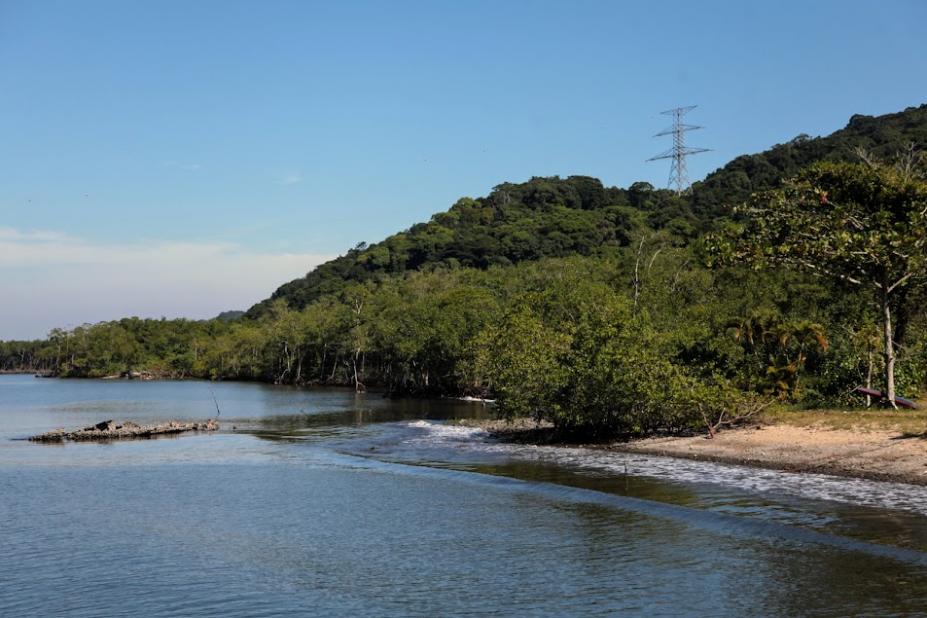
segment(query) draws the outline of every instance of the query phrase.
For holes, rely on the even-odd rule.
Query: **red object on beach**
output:
[[[886,399],[881,391],[860,386],[855,389],[855,392],[880,399]],[[916,409],[917,407],[915,403],[903,397],[895,396],[895,402],[897,406],[908,409]]]

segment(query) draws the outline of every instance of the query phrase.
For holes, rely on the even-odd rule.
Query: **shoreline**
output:
[[[748,427],[724,430],[710,440],[703,435],[650,437],[594,444],[555,441],[550,425],[537,425],[533,419],[517,419],[511,422],[498,420],[478,421],[462,421],[464,425],[484,429],[495,439],[505,442],[560,447],[576,447],[738,465],[797,473],[809,473],[922,486],[927,486],[927,433],[912,433],[890,428],[838,428],[819,425],[803,426],[786,422],[767,424],[752,424]]]

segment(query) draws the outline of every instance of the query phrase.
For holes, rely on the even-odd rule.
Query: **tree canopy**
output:
[[[881,317],[883,328],[884,379],[886,398],[895,405],[894,363],[895,357],[892,312],[908,299],[903,292],[927,281],[927,185],[913,159],[893,166],[876,163],[819,163],[812,165],[779,189],[757,194],[743,211],[746,222],[742,228],[726,236],[716,236],[709,240],[712,251],[723,259],[746,262],[758,267],[790,267],[869,291]]]

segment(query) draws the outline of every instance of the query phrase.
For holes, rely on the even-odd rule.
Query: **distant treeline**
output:
[[[583,424],[585,405],[594,400],[607,407],[616,387],[634,387],[628,396],[665,409],[710,385],[710,396],[733,402],[744,392],[810,403],[849,401],[851,388],[880,373],[878,318],[863,298],[830,288],[821,281],[788,272],[754,272],[746,268],[708,269],[700,265],[694,248],[676,246],[671,237],[650,233],[609,257],[551,258],[512,266],[484,269],[441,269],[351,285],[295,311],[279,300],[259,319],[231,321],[145,320],[132,318],[52,332],[46,341],[0,344],[0,367],[47,370],[63,376],[99,377],[143,370],[162,377],[254,380],[290,384],[334,384],[383,388],[394,394],[463,395],[503,395],[512,412],[558,417],[564,427]],[[927,320],[921,313],[899,317],[902,357],[899,374],[900,391],[909,393],[923,385],[927,357]],[[688,407],[675,424],[658,413],[635,413],[636,423],[620,423],[624,431],[644,432],[658,425],[688,427],[701,422]],[[676,389],[674,404],[659,399]]]

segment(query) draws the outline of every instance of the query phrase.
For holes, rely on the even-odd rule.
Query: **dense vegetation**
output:
[[[922,288],[927,278],[927,169],[921,165],[921,154],[913,150],[900,154],[891,166],[860,150],[861,163],[816,162],[777,190],[755,194],[745,212],[744,224],[731,234],[711,235],[709,242],[718,258],[742,261],[760,267],[784,267],[796,269],[869,292],[882,327],[883,372],[886,400],[895,406],[894,367],[895,363],[894,314],[910,315],[913,305],[908,292]]]
[[[927,144],[927,106],[876,119],[855,116],[847,128],[826,138],[796,140],[762,154],[737,159],[682,196],[638,182],[627,189],[607,188],[591,177],[537,178],[522,184],[502,184],[484,199],[465,198],[427,222],[371,246],[362,245],[287,285],[242,317],[230,313],[209,321],[127,319],[52,332],[45,341],[0,343],[0,370],[27,369],[67,376],[106,376],[138,371],[164,377],[259,380],[278,383],[377,386],[396,394],[497,396],[504,415],[533,415],[553,421],[561,430],[599,437],[712,427],[755,409],[762,398],[818,404],[851,401],[853,386],[873,382],[897,356],[898,392],[910,395],[924,386],[927,369],[927,321],[924,286],[912,275],[890,300],[893,355],[883,353],[884,309],[868,290],[771,260],[745,260],[749,240],[762,251],[780,251],[784,237],[756,233],[756,208],[734,211],[751,194],[792,200],[782,175],[796,173],[816,159],[845,159],[858,144],[889,154],[917,136]],[[904,242],[924,242],[924,225],[915,226]],[[812,172],[802,172],[806,191],[820,191]],[[864,170],[849,167],[849,178],[865,178]],[[914,178],[914,192],[924,191],[924,181]],[[833,203],[847,201],[835,190]]]
[[[837,162],[858,162],[857,151],[863,149],[879,160],[888,160],[911,144],[927,145],[927,104],[900,112],[876,117],[861,115],[852,115],[847,126],[828,136],[813,138],[806,135],[801,135],[784,144],[777,145],[762,153],[738,157],[694,185],[690,206],[697,212],[712,216],[727,216],[730,206],[737,206],[748,200],[752,193],[776,188],[783,179],[793,177],[813,163],[820,161]]]
[[[488,197],[460,200],[448,211],[434,215],[432,219],[370,246],[361,244],[351,251],[280,287],[269,299],[251,308],[248,315],[255,317],[267,310],[273,300],[284,299],[291,307],[300,308],[324,294],[336,292],[349,281],[361,282],[414,270],[445,266],[459,266],[480,268],[542,258],[575,255],[597,255],[628,243],[630,231],[641,222],[656,230],[667,229],[685,243],[714,228],[755,192],[771,190],[815,161],[856,161],[856,150],[862,147],[880,159],[889,159],[909,144],[927,145],[927,105],[877,117],[854,115],[846,127],[826,137],[813,138],[803,135],[758,154],[740,156],[693,186],[690,194],[679,198],[672,191],[656,190],[647,183],[636,183],[627,189],[604,188],[598,180],[586,177],[536,178],[524,184],[505,183],[496,187]]]
[[[674,193],[640,183],[627,190],[604,187],[598,179],[575,176],[566,179],[537,177],[523,184],[506,183],[498,186],[484,199],[461,198],[450,210],[434,215],[430,222],[417,225],[371,246],[360,244],[345,255],[320,266],[304,277],[281,286],[272,297],[249,310],[248,317],[258,317],[268,311],[273,301],[283,299],[291,307],[302,308],[324,295],[340,291],[350,282],[374,281],[416,270],[459,267],[485,269],[548,257],[608,254],[629,243],[630,232],[647,222],[649,213],[654,215],[653,227],[673,227],[690,237],[694,229],[694,219]]]

